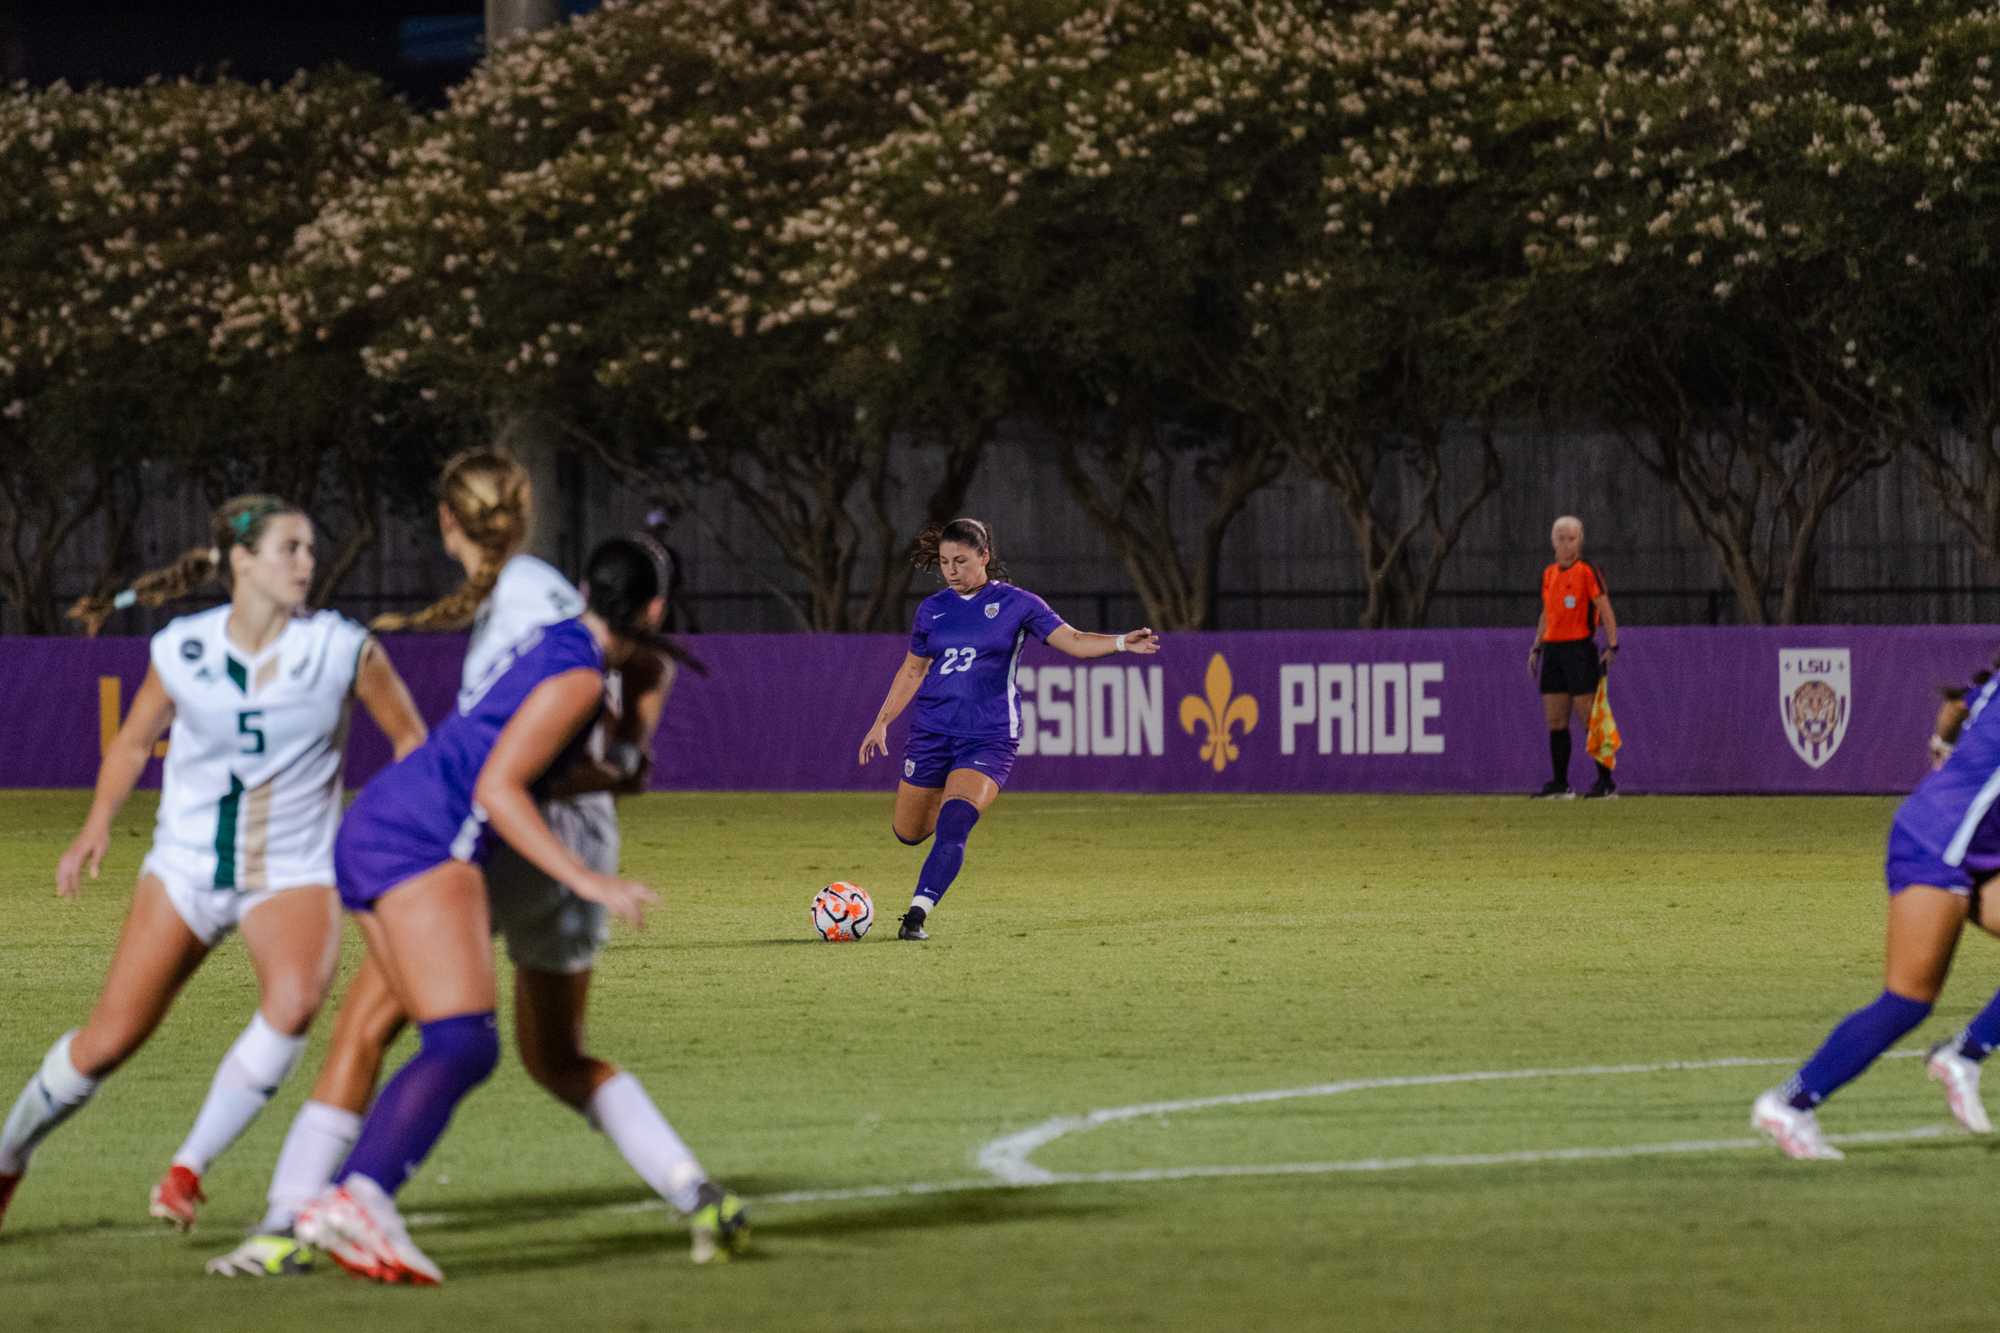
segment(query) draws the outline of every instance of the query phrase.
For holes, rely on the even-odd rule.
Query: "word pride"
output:
[[[1299,752],[1301,728],[1306,728],[1318,754],[1369,755],[1443,754],[1446,742],[1441,727],[1442,701],[1436,694],[1444,679],[1444,662],[1406,662],[1286,664],[1279,669],[1279,750],[1285,756]]]

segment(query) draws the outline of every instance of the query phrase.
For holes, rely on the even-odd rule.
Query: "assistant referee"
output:
[[[1552,778],[1534,795],[1546,799],[1571,799],[1575,794],[1567,781],[1572,751],[1571,716],[1586,726],[1601,670],[1609,667],[1618,650],[1619,629],[1599,570],[1581,558],[1584,530],[1579,518],[1566,515],[1555,520],[1550,534],[1556,560],[1544,569],[1541,584],[1542,607],[1527,664],[1530,674],[1538,677],[1549,737]],[[1600,763],[1589,799],[1616,795],[1611,771]],[[1593,636],[1600,621],[1605,630],[1605,647],[1598,652]]]

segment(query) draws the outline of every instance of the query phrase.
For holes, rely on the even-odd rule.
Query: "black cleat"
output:
[[[923,941],[929,938],[923,927],[927,916],[925,909],[913,906],[901,917],[897,939]]]
[[[1552,780],[1547,783],[1537,792],[1533,794],[1533,799],[1565,800],[1574,799],[1576,793],[1565,783]]]
[[[1584,799],[1615,799],[1617,795],[1616,783],[1606,774],[1599,777],[1595,783],[1584,795]]]

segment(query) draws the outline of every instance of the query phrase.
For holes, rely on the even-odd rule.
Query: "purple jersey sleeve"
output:
[[[914,616],[909,651],[913,655],[927,658],[935,656],[929,647],[929,633],[926,609],[930,604],[928,599],[920,604]]]
[[[1031,592],[1019,589],[1019,595],[1026,604],[1022,620],[1024,627],[1041,641],[1046,642],[1050,635],[1066,623],[1063,618],[1053,611],[1043,599]]]

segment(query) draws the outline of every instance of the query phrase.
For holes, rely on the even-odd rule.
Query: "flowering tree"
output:
[[[155,82],[136,89],[15,88],[0,98],[0,442],[11,462],[0,474],[0,579],[31,633],[59,629],[53,579],[63,548],[87,522],[102,521],[110,537],[96,582],[104,585],[127,563],[130,526],[163,464],[201,469],[222,456],[245,460],[260,477],[319,435],[275,430],[276,421],[326,406],[301,407],[295,394],[225,376],[208,357],[220,309],[255,264],[277,253],[324,199],[372,161],[376,138],[399,113],[374,83],[340,75],[263,89],[236,83]]]
[[[821,249],[801,278],[809,295],[836,305],[857,290],[909,291],[927,303],[939,342],[966,325],[978,330],[1014,401],[1046,423],[1069,487],[1123,560],[1152,618],[1174,627],[1210,621],[1223,539],[1250,498],[1295,458],[1328,484],[1359,551],[1370,596],[1365,623],[1416,623],[1465,519],[1499,484],[1497,452],[1481,437],[1471,467],[1446,466],[1448,421],[1477,414],[1503,391],[1474,377],[1473,341],[1447,333],[1483,291],[1466,265],[1428,282],[1424,264],[1456,264],[1472,245],[1443,218],[1419,216],[1476,174],[1477,88],[1499,68],[1485,6],[1436,2],[1350,9],[1279,1],[1252,6],[1138,0],[1073,8],[1045,29],[985,49],[972,96],[885,144],[862,190],[828,203],[816,219],[841,236],[864,209],[891,214],[918,243],[906,251]],[[1198,508],[1174,493],[1191,476]]]
[[[1651,3],[1610,49],[1580,37],[1559,61],[1562,72],[1505,109],[1506,119],[1538,142],[1524,253],[1534,268],[1539,311],[1574,331],[1559,359],[1572,400],[1594,404],[1627,439],[1638,459],[1675,490],[1733,588],[1744,621],[1791,623],[1813,615],[1814,555],[1823,517],[1861,478],[1897,453],[1900,385],[1882,372],[1904,340],[1881,284],[1905,259],[1883,214],[1907,185],[1897,172],[1900,87],[1922,65],[1926,31],[1920,12],[1816,5],[1782,6],[1739,0],[1720,5]]]
[[[1258,66],[1277,71],[1264,102],[1286,142],[1308,155],[1275,228],[1281,238],[1245,291],[1246,341],[1231,361],[1214,366],[1214,392],[1249,412],[1327,489],[1354,545],[1366,591],[1361,625],[1421,625],[1446,563],[1472,515],[1499,489],[1502,473],[1491,422],[1523,395],[1530,365],[1514,332],[1503,328],[1507,216],[1488,180],[1506,172],[1508,146],[1492,130],[1496,88],[1512,87],[1540,38],[1539,21],[1492,7],[1422,2],[1329,16],[1313,10],[1257,23]]]
[[[1277,476],[1282,456],[1270,439],[1202,393],[1193,370],[1198,345],[1234,337],[1218,306],[1256,235],[1231,233],[1224,219],[1260,170],[1257,144],[1218,145],[1213,116],[1171,116],[1169,108],[1194,102],[1230,40],[1218,7],[1147,1],[1052,10],[1026,3],[989,8],[984,39],[967,50],[965,75],[883,140],[861,165],[855,190],[816,201],[793,224],[814,242],[808,262],[780,276],[807,308],[826,308],[842,321],[840,338],[894,358],[913,347],[949,355],[959,383],[1036,421],[1069,489],[1121,558],[1153,623],[1192,628],[1210,621],[1223,537],[1252,494]],[[1178,485],[1192,474],[1198,535],[1190,543]],[[1207,225],[1194,225],[1211,198],[1219,205]]]
[[[934,364],[908,375],[895,356],[857,357],[842,346],[842,317],[860,310],[797,300],[780,279],[813,242],[793,221],[809,201],[842,193],[869,147],[920,110],[927,87],[955,78],[962,35],[979,29],[979,5],[770,5],[740,0],[633,0],[498,49],[415,141],[392,153],[393,175],[354,191],[304,229],[284,268],[234,312],[241,335],[300,343],[357,329],[371,374],[416,388],[447,410],[479,416],[534,412],[699,523],[704,489],[721,487],[754,516],[767,548],[741,553],[756,568],[783,567],[802,585],[773,582],[807,628],[844,629],[898,620],[912,524],[895,503],[892,441],[913,436],[940,445],[942,478],[926,509],[955,511],[987,433],[979,410],[946,411]],[[897,243],[877,220],[863,220],[873,244]]]
[[[2000,14],[1985,9],[1940,15],[1924,34],[1919,58],[1890,76],[1889,128],[1880,142],[1842,138],[1839,159],[1848,170],[1868,159],[1891,185],[1881,202],[1881,217],[1895,244],[1882,271],[1871,275],[1875,298],[1890,312],[1900,336],[1880,372],[1899,388],[1908,447],[1937,501],[1987,559],[2000,559],[2000,265],[1995,262],[1993,219],[2000,192],[1990,164],[2000,159],[2000,101],[1995,97],[1996,52],[2000,52]]]

